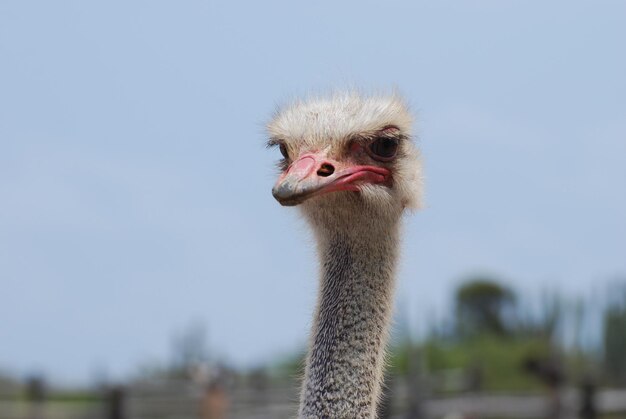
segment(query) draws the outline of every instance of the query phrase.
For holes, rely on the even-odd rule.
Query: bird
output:
[[[306,96],[278,108],[267,125],[268,147],[278,147],[282,155],[278,164],[279,174],[272,191],[274,198],[284,206],[297,206],[313,232],[319,264],[319,284],[300,393],[298,418],[376,418],[378,401],[381,397],[386,350],[393,308],[393,298],[404,214],[420,208],[422,189],[422,167],[420,153],[412,137],[413,117],[406,102],[399,93],[368,93],[350,90]]]

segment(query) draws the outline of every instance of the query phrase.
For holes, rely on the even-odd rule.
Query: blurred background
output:
[[[295,415],[302,362],[317,287],[315,254],[307,228],[294,209],[281,208],[271,197],[278,151],[265,149],[264,125],[278,105],[309,93],[349,87],[378,91],[398,87],[416,114],[416,140],[424,155],[426,192],[424,209],[407,219],[390,361],[380,418],[626,417],[626,11],[626,2],[421,1],[263,2],[168,1],[104,2],[0,1],[0,419],[287,418]]]

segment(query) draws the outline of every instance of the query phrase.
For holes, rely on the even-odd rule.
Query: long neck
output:
[[[349,231],[344,232],[330,230],[318,232],[318,248],[321,264],[320,286],[301,398],[299,418],[375,418],[377,403],[380,395],[386,342],[393,304],[394,274],[397,257],[397,248],[400,220],[395,221],[375,231],[368,229],[366,238]]]

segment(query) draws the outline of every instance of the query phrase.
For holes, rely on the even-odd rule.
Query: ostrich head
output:
[[[421,166],[418,152],[411,141],[410,134],[412,118],[404,102],[397,95],[381,96],[365,96],[354,93],[342,93],[323,98],[317,98],[297,102],[279,111],[268,125],[270,139],[268,145],[279,147],[283,157],[279,165],[281,173],[272,191],[275,198],[284,206],[299,205],[314,227],[328,227],[334,230],[345,228],[352,230],[363,220],[369,229],[374,224],[385,224],[389,217],[398,218],[404,210],[418,207],[421,193]]]

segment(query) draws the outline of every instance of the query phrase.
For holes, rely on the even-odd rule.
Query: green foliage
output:
[[[456,371],[462,376],[471,371],[479,371],[482,389],[488,391],[510,391],[539,389],[540,385],[535,379],[524,372],[523,367],[524,360],[530,357],[547,357],[551,349],[549,343],[543,339],[521,339],[509,338],[492,335],[483,335],[476,338],[459,341],[447,341],[436,339],[430,339],[421,345],[419,351],[424,373],[445,377],[447,373]],[[411,352],[408,348],[404,347],[393,352],[391,358],[393,372],[397,374],[406,374],[409,361],[408,357]]]
[[[48,397],[48,401],[52,402],[77,403],[95,403],[101,401],[102,395],[98,393],[86,391],[68,391],[64,392],[57,392],[51,393]]]
[[[463,336],[474,336],[485,333],[504,335],[509,332],[504,316],[507,309],[512,308],[515,302],[515,296],[512,291],[492,280],[481,278],[476,278],[463,284],[457,289],[455,297],[456,309],[456,319],[458,332]]]
[[[306,353],[302,350],[283,357],[271,366],[271,370],[273,374],[290,378],[301,377],[304,373],[304,369]]]

